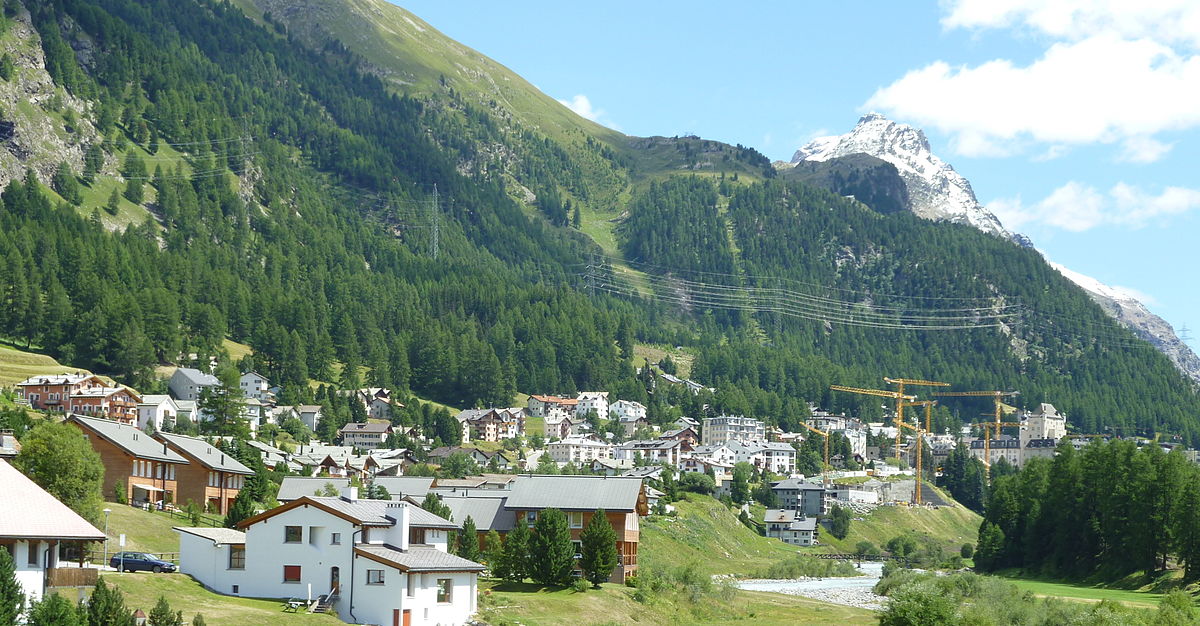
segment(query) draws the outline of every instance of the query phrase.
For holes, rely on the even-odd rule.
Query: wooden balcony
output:
[[[99,569],[95,568],[61,567],[47,569],[47,588],[64,587],[94,587],[98,578]]]

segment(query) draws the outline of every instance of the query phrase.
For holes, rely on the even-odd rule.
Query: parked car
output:
[[[146,571],[157,573],[176,571],[177,566],[169,561],[156,558],[148,554],[137,552],[120,552],[111,557],[109,564],[112,568],[127,572]]]

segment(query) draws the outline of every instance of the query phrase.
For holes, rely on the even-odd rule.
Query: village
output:
[[[748,513],[752,501],[764,511],[746,524],[762,535],[805,550],[820,545],[836,508],[861,517],[878,507],[954,507],[928,486],[954,450],[965,450],[989,468],[1052,457],[1064,440],[1080,449],[1096,437],[1068,434],[1066,417],[1046,402],[1031,411],[1010,409],[995,391],[996,420],[955,433],[933,433],[916,422],[871,423],[811,406],[804,433],[785,432],[758,419],[734,415],[682,417],[663,428],[649,422],[645,405],[592,390],[571,396],[529,395],[524,406],[468,409],[453,415],[455,440],[452,445],[396,420],[401,405],[385,387],[337,390],[362,418],[338,428],[336,440],[288,444],[267,439],[291,422],[317,433],[324,418],[322,405],[278,406],[269,380],[252,370],[241,374],[237,390],[224,389],[215,375],[183,366],[170,375],[167,394],[149,396],[80,371],[34,376],[15,385],[15,404],[75,428],[103,463],[103,494],[110,503],[199,517],[197,511],[231,520],[246,484],[267,468],[282,476],[267,508],[246,511],[229,527],[180,525],[178,553],[169,565],[222,595],[285,598],[293,610],[329,612],[356,623],[465,623],[478,611],[478,577],[488,570],[489,534],[503,539],[551,510],[565,513],[576,577],[582,577],[583,532],[598,514],[612,527],[615,562],[602,579],[623,584],[638,575],[639,523],[648,515],[673,511],[667,492],[681,490],[713,496]],[[19,577],[32,599],[67,586],[77,593],[110,563],[83,558],[96,541],[109,553],[110,538],[12,470],[6,486],[31,506],[0,524],[0,537],[16,561]],[[206,409],[218,393],[234,396],[238,414],[251,434],[239,451],[236,437],[208,434]],[[796,470],[804,450],[824,450],[819,470],[807,475]],[[0,433],[0,458],[19,455],[21,442],[10,433]],[[696,393],[705,386],[660,372],[660,382]],[[896,392],[844,389],[894,399],[899,407],[922,404]],[[478,544],[463,551],[461,534],[473,530]],[[1017,429],[1016,437],[1000,432],[1003,426]]]

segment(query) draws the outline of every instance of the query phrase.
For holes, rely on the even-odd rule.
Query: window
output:
[[[245,546],[230,545],[229,552],[229,563],[228,568],[238,570],[245,569]]]
[[[331,533],[331,537],[330,542],[331,545],[340,545],[341,541],[341,533]]]
[[[437,579],[437,603],[450,603],[452,600],[452,580],[447,578]]]
[[[38,552],[39,543],[30,541],[27,545],[28,556],[27,561],[29,566],[37,566],[39,563],[39,550]]]
[[[537,518],[537,511],[527,511],[526,514],[526,520],[528,524],[532,524],[536,522]]]
[[[572,540],[573,549],[575,558],[582,558],[582,542],[579,540]]]
[[[409,539],[409,544],[421,545],[426,543],[426,536],[425,531],[427,529],[410,526]]]
[[[300,543],[302,540],[302,526],[285,526],[285,543]]]
[[[570,528],[575,529],[583,528],[583,512],[568,512],[567,515]]]
[[[384,570],[369,569],[366,571],[367,577],[367,585],[384,585]]]
[[[299,583],[301,576],[301,566],[297,565],[283,565],[283,582],[288,583]]]
[[[416,575],[410,573],[406,575],[407,579],[407,597],[415,597],[416,593],[416,586],[417,580]]]

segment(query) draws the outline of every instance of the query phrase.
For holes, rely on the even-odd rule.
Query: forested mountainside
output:
[[[252,345],[256,361],[294,403],[310,396],[310,378],[355,386],[362,365],[370,381],[458,406],[508,404],[516,394],[603,388],[622,398],[663,403],[634,372],[634,342],[692,345],[699,352],[693,375],[718,392],[687,401],[686,410],[746,412],[794,430],[810,402],[877,415],[879,403],[829,395],[829,382],[878,387],[882,375],[945,379],[962,388],[1017,388],[1021,403],[1054,401],[1080,429],[1133,425],[1194,436],[1200,407],[1190,388],[1161,356],[1108,320],[1090,300],[1031,253],[960,226],[926,223],[906,214],[884,216],[823,190],[773,180],[769,162],[753,149],[695,138],[626,138],[586,123],[553,125],[534,107],[519,120],[457,74],[430,69],[410,92],[348,42],[291,34],[283,18],[209,0],[58,0],[26,4],[6,1],[7,21],[35,26],[55,90],[80,102],[79,142],[88,144],[80,166],[66,158],[51,180],[31,174],[7,185],[0,221],[4,313],[0,333],[72,363],[110,373],[142,389],[154,389],[153,367],[193,353],[204,363],[226,337]],[[441,52],[426,50],[403,61],[422,67]],[[956,405],[964,422],[987,407]],[[820,284],[819,299],[794,294]],[[36,70],[22,57],[17,72]],[[44,115],[64,116],[39,102]],[[914,330],[919,325],[965,328]]]

